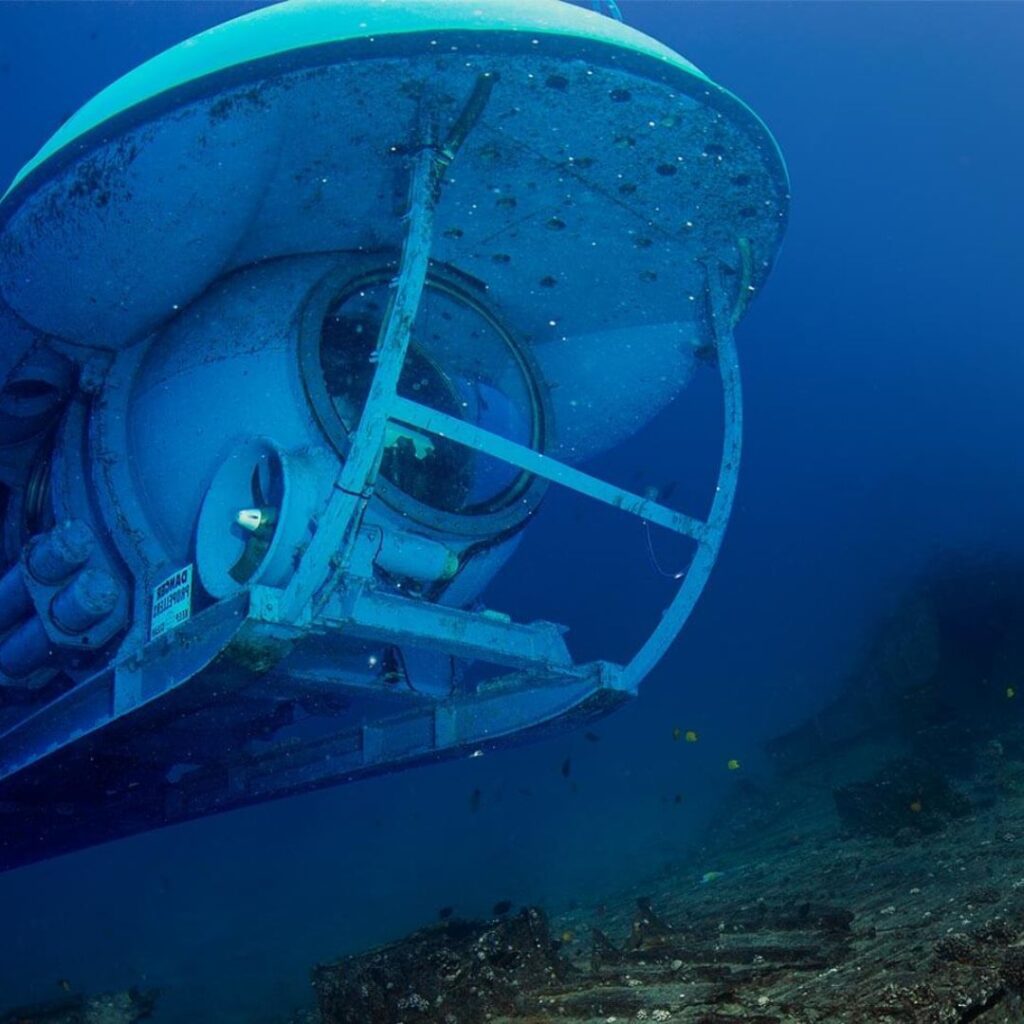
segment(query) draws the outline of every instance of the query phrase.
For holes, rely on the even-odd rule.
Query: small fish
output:
[[[712,870],[704,873],[701,878],[701,884],[708,884],[717,880],[723,877],[725,873],[721,871],[716,871]]]
[[[584,735],[584,738],[590,742],[599,742],[601,738],[599,735],[591,731],[587,731]]]
[[[1011,686],[1007,686],[1005,691],[1006,699],[1013,699],[1015,696],[1015,688]]]
[[[480,808],[482,799],[482,793],[479,788],[475,788],[472,792],[469,799],[469,808],[471,813],[477,813]]]
[[[501,900],[492,906],[492,914],[495,916],[504,916],[509,912],[512,906],[512,902],[509,900]]]
[[[442,920],[447,920],[454,914],[454,907],[450,906],[443,906],[438,911],[438,917]]]
[[[562,932],[560,937],[563,944],[567,944],[572,942],[575,938],[574,934],[571,930],[567,929]]]
[[[62,979],[58,979],[57,984],[60,989],[65,992],[70,992],[72,988],[71,984],[69,980],[65,978],[60,978]]]
[[[677,726],[672,729],[672,736],[674,741],[679,741],[683,734],[681,729]]]
[[[683,797],[681,793],[676,793],[673,799],[673,803],[677,805],[682,804],[683,800]]]
[[[738,770],[741,766],[739,759],[732,758],[727,763],[727,769],[731,771]]]
[[[571,773],[571,759],[567,757],[563,762],[561,766],[561,773],[563,777],[568,778]]]
[[[909,808],[913,813],[920,813],[923,807],[922,803],[920,799],[916,799],[910,803]]]
[[[697,731],[690,729],[685,734],[685,739],[687,743],[694,743],[698,742],[699,737]]]

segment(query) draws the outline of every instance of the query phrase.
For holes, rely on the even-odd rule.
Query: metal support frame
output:
[[[723,448],[715,494],[703,536],[699,538],[698,549],[678,590],[655,629],[624,669],[624,680],[627,685],[637,686],[655,666],[683,626],[696,604],[718,555],[735,497],[742,446],[742,393],[739,367],[733,332],[733,307],[729,303],[721,269],[717,261],[706,263],[706,294],[722,386],[724,417]]]
[[[393,403],[392,418],[397,421],[477,450],[504,462],[681,534],[700,541],[707,533],[707,524],[611,484],[525,446],[421,404],[398,396]]]
[[[279,601],[274,603],[276,622],[309,627],[343,585],[362,517],[373,493],[389,422],[399,422],[450,440],[692,539],[698,548],[676,594],[651,635],[623,670],[622,684],[634,690],[668,648],[693,609],[717,557],[734,499],[741,450],[742,406],[739,371],[732,330],[739,302],[730,304],[718,260],[705,260],[705,297],[722,382],[725,426],[722,456],[713,504],[707,521],[688,516],[606,482],[534,450],[399,395],[398,384],[428,274],[434,214],[442,175],[487,105],[494,76],[481,75],[443,145],[437,146],[435,118],[426,116],[412,170],[407,215],[408,229],[375,352],[377,365],[364,407],[331,497],[309,545]],[[415,616],[417,602],[397,597],[399,617]],[[541,671],[552,666],[539,662],[533,666]],[[348,589],[358,603],[359,592]]]
[[[370,500],[382,456],[390,408],[394,400],[429,268],[439,156],[435,147],[428,142],[417,154],[412,171],[407,215],[408,230],[404,240],[398,275],[394,280],[374,355],[377,365],[365,404],[330,499],[318,522],[317,530],[286,589],[282,604],[286,616],[296,622],[310,616],[323,604],[347,567],[363,513]]]
[[[634,691],[671,644],[693,610],[718,555],[735,496],[741,452],[742,426],[742,399],[738,360],[732,331],[734,312],[717,260],[706,263],[705,297],[722,384],[724,415],[723,449],[712,508],[706,521],[691,517],[611,484],[542,453],[397,394],[397,373],[389,372],[386,379],[389,390],[374,388],[374,435],[382,446],[386,421],[401,423],[465,446],[689,538],[697,543],[697,550],[677,592],[649,638],[624,668],[620,685]],[[414,628],[376,632],[375,638],[398,642],[414,642],[418,637],[428,643],[446,636],[451,644],[463,629],[424,622],[421,603],[403,597],[391,598],[394,621],[419,622],[422,634]],[[512,634],[531,627],[490,622],[490,629],[498,631],[475,653],[466,655],[479,657],[489,649],[509,655],[523,639]],[[313,624],[323,604],[297,619],[287,591],[275,621]],[[354,516],[358,513],[357,499],[365,505],[369,494],[340,488],[333,501]],[[350,554],[345,550],[333,558],[333,587],[325,582],[324,602],[338,587]],[[532,660],[534,672],[554,672],[561,659],[547,656]],[[371,599],[350,590],[349,604]],[[514,662],[525,669],[532,659],[520,656]],[[316,537],[338,536],[321,526]],[[401,350],[403,358],[408,342],[409,320]],[[330,619],[337,628],[346,617],[335,615]],[[356,627],[355,620],[348,619],[346,629]]]
[[[671,644],[693,610],[717,558],[734,501],[742,448],[742,394],[738,360],[733,333],[735,306],[730,302],[718,262],[707,262],[705,294],[722,385],[724,416],[723,448],[714,499],[706,522],[683,514],[615,486],[526,447],[397,395],[391,407],[394,420],[464,445],[655,524],[691,538],[697,543],[697,551],[672,601],[666,609],[654,631],[622,671],[621,685],[634,692]]]
[[[402,647],[408,645],[532,673],[539,679],[582,676],[588,668],[575,665],[563,638],[564,628],[552,622],[516,623],[494,613],[470,611],[369,590],[357,584],[343,586],[331,599],[309,627],[293,625],[280,612],[273,588],[258,587],[253,590],[250,620],[272,626],[278,635],[296,639],[308,632],[346,637]]]

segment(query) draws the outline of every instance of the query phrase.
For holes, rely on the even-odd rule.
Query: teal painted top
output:
[[[706,76],[677,53],[648,36],[613,19],[560,0],[288,0],[221,24],[169,49],[122,76],[87,103],[58,130],[16,176],[5,196],[27,175],[68,144],[127,109],[177,87],[225,69],[296,49],[361,38],[369,41],[389,35],[456,31],[515,32],[562,36],[614,45],[671,65],[707,82]]]

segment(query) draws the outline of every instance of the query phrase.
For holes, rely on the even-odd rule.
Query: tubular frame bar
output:
[[[391,406],[390,418],[482,452],[500,460],[695,540],[698,547],[678,590],[650,636],[623,669],[623,681],[627,689],[636,690],[644,677],[653,669],[682,628],[696,604],[716,560],[735,498],[742,447],[742,388],[733,330],[735,304],[730,304],[719,264],[705,265],[705,294],[722,385],[724,417],[723,451],[711,510],[706,523],[631,493],[528,448],[395,394]]]
[[[409,189],[408,230],[403,245],[398,275],[393,281],[375,352],[376,367],[367,398],[330,498],[313,537],[285,591],[282,603],[287,617],[296,621],[316,614],[349,562],[357,529],[372,494],[381,459],[388,421],[388,411],[394,399],[429,270],[439,159],[434,145],[423,145],[414,161]]]
[[[396,396],[392,404],[391,418],[395,420],[484,453],[523,470],[640,517],[647,521],[700,541],[705,537],[708,527],[706,523],[615,486],[530,448],[401,396]]]
[[[733,330],[733,307],[729,304],[720,264],[706,264],[706,294],[722,386],[724,417],[723,448],[715,494],[707,523],[708,529],[673,600],[665,610],[656,628],[623,670],[623,678],[628,686],[636,687],[657,664],[685,623],[696,604],[718,555],[734,501],[742,449],[742,423],[743,415],[741,380]]]

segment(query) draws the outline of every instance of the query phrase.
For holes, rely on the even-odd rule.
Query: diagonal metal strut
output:
[[[525,446],[442,412],[397,395],[392,404],[392,419],[485,453],[530,473],[556,483],[700,542],[704,541],[708,532],[708,524],[632,493]]]

